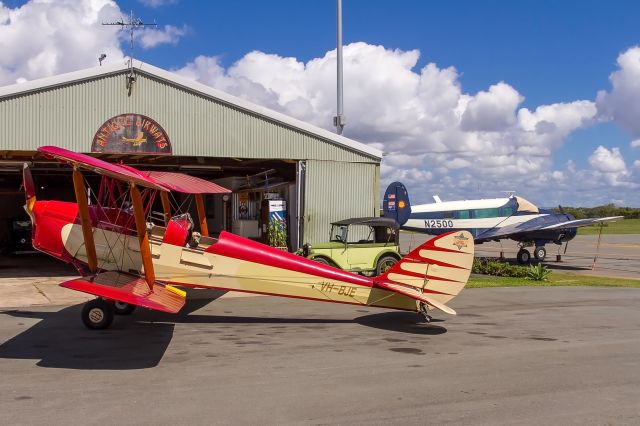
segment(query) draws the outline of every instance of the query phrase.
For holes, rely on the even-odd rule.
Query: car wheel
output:
[[[388,271],[388,270],[396,264],[398,260],[395,257],[391,256],[382,256],[378,261],[376,269],[376,275],[381,275]]]
[[[112,304],[102,299],[94,299],[94,300],[87,302],[84,306],[81,314],[84,325],[88,328],[94,330],[105,329],[109,327],[113,321],[114,317],[114,313]]]
[[[531,256],[530,252],[526,249],[522,249],[518,251],[517,255],[517,259],[518,263],[522,264],[526,264],[530,262]]]
[[[534,251],[534,255],[536,259],[540,261],[544,261],[545,258],[547,253],[546,254],[546,249],[543,247],[536,247]]]
[[[321,257],[317,257],[313,259],[315,262],[326,265],[331,265],[331,263],[326,259]]]
[[[132,314],[135,310],[136,309],[136,305],[130,304],[125,302],[115,301],[113,305],[113,309],[115,314],[118,315],[128,315]]]

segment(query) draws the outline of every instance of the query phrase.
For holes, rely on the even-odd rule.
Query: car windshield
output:
[[[354,224],[350,226],[348,234],[348,243],[361,243],[359,244],[368,243],[373,243],[374,241],[373,228],[367,225]]]
[[[348,227],[344,225],[343,226],[333,225],[332,224],[332,228],[330,236],[330,241],[333,242],[337,241],[342,242],[346,241],[347,237],[348,229]]]

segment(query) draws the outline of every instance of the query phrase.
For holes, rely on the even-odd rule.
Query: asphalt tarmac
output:
[[[143,310],[130,317],[119,317],[108,331],[88,331],[80,324],[79,305],[63,307],[36,307],[0,311],[0,424],[475,424],[599,424],[640,424],[640,290],[620,288],[519,288],[467,289],[450,304],[460,315],[436,314],[436,321],[424,325],[414,313],[269,297],[221,298],[206,305],[207,299],[190,301],[188,312],[177,317]]]

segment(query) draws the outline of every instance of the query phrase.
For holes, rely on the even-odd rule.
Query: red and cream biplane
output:
[[[103,329],[111,324],[115,314],[129,314],[138,306],[176,314],[185,304],[186,293],[177,287],[210,288],[339,303],[418,311],[429,321],[428,310],[436,308],[450,314],[456,312],[445,304],[464,288],[469,276],[474,254],[473,238],[466,230],[442,235],[416,248],[381,276],[371,278],[353,274],[222,231],[217,239],[208,235],[203,195],[230,191],[205,180],[177,173],[141,171],[128,166],[109,163],[96,158],[57,147],[39,147],[41,154],[72,166],[76,202],[36,200],[35,185],[28,166],[24,168],[25,207],[32,220],[34,248],[75,266],[83,277],[64,282],[60,286],[98,296],[83,307],[82,320],[89,329]],[[191,215],[172,211],[169,195],[172,191],[193,195],[197,203],[199,232],[195,232]],[[162,204],[162,226],[153,222],[152,208],[158,193]],[[100,185],[98,191],[88,191],[86,171],[100,176]]]

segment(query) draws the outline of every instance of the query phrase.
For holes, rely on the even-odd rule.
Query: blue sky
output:
[[[376,84],[345,86],[348,122],[345,135],[377,147],[392,155],[383,165],[383,185],[394,179],[404,179],[424,202],[436,191],[444,198],[497,195],[507,181],[516,185],[519,193],[547,206],[567,201],[571,204],[595,205],[610,202],[640,206],[640,145],[631,142],[640,138],[640,130],[624,118],[624,102],[640,106],[640,97],[626,96],[627,86],[621,86],[616,96],[597,104],[598,91],[612,92],[611,74],[621,69],[617,58],[640,44],[640,1],[497,1],[343,0],[344,45],[351,45],[354,59],[376,54],[372,46],[382,46],[385,51],[376,58],[381,69],[407,52],[418,51],[420,56],[411,67],[411,58],[403,60],[410,73],[393,65],[378,78],[389,78],[388,87],[418,78],[427,65],[433,62],[438,72],[454,67],[456,74],[447,78],[460,89],[457,111],[477,101],[475,119],[454,135],[442,136],[441,128],[422,123],[414,133],[391,128],[397,119],[386,128],[360,116],[368,111],[353,99],[385,100],[385,96],[374,91]],[[324,127],[329,119],[315,121],[314,114],[331,115],[326,106],[300,109],[282,100],[317,95],[309,76],[325,75],[310,71],[309,61],[332,61],[326,54],[335,48],[335,0],[214,1],[162,0],[127,0],[107,5],[97,19],[130,12],[148,22],[157,21],[160,30],[174,35],[166,40],[136,46],[134,55],[141,60],[174,71]],[[532,157],[501,175],[495,171],[503,163],[465,161],[454,167],[438,167],[456,162],[455,153],[473,146],[475,139],[487,146],[477,154],[502,156],[513,165],[534,150]],[[305,69],[305,87],[294,94],[282,88],[282,83],[260,75],[252,66],[282,73],[288,57]],[[422,165],[403,161],[402,150],[416,152],[422,137],[429,142],[420,155],[426,156]],[[543,136],[530,129],[544,120],[559,128],[556,134]],[[413,102],[429,104],[429,97],[407,95],[395,104],[395,110]],[[568,124],[555,113],[563,106],[566,114],[579,116],[579,123]],[[3,65],[11,78],[20,77],[18,66],[0,62],[0,79]],[[488,111],[484,108],[503,101],[514,107],[501,112]],[[4,1],[5,10],[31,6],[33,2]],[[528,126],[521,121],[521,108],[536,115]],[[553,109],[542,121],[536,110],[545,105]],[[485,117],[498,120],[488,129],[477,121]],[[292,85],[300,83],[300,69],[292,70]],[[69,0],[59,0],[66,14],[74,7]],[[375,79],[378,68],[369,66],[366,78]],[[241,85],[248,80],[259,87],[259,92]],[[438,110],[428,122],[439,121],[445,116]],[[483,191],[478,190],[477,180],[488,182]],[[434,158],[430,152],[451,149]],[[334,91],[327,80],[322,90]],[[209,62],[196,64],[197,57],[206,58]],[[503,148],[515,139],[509,153]],[[126,54],[126,42],[117,46]],[[535,155],[536,146],[547,154]],[[257,58],[248,56],[253,51],[261,53]],[[421,109],[414,116],[423,117],[426,113]],[[593,179],[593,188],[583,183]],[[538,134],[545,142],[533,141]],[[434,82],[425,78],[424,86]],[[401,124],[411,126],[410,119]],[[164,26],[173,26],[173,33]],[[69,70],[56,68],[51,72]]]

